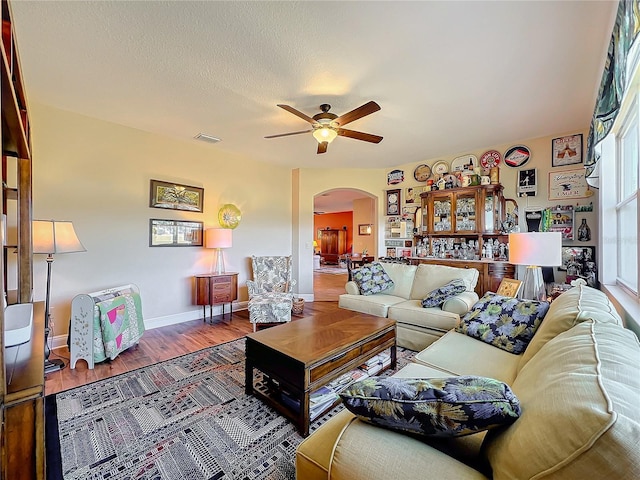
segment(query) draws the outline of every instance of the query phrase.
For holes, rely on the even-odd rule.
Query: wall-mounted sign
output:
[[[537,172],[535,168],[531,169],[518,170],[518,197],[529,196],[537,196]]]
[[[401,170],[396,169],[388,173],[388,179],[387,181],[388,185],[393,185],[401,183],[404,181],[404,172]]]
[[[549,172],[549,189],[548,200],[558,200],[580,198],[586,198],[592,196],[593,192],[590,190],[585,178],[586,169],[582,168],[572,170],[568,170],[560,172]]]

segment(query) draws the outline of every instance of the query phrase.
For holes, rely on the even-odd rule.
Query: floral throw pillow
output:
[[[399,431],[439,437],[453,437],[466,435],[513,423],[520,415],[521,411],[519,402],[509,386],[502,382],[491,378],[472,376],[461,376],[448,378],[426,379],[422,378],[372,377],[356,382],[340,393],[346,408],[365,422]]]
[[[454,296],[465,291],[466,287],[464,281],[461,279],[454,279],[448,283],[428,293],[422,301],[422,307],[426,308],[429,307],[437,307],[443,304],[445,301]]]
[[[459,332],[480,340],[514,354],[521,354],[526,348],[541,323],[549,308],[549,303],[530,300],[522,300],[510,297],[505,297],[489,292],[482,297],[462,319],[456,330]]]
[[[379,262],[375,262],[357,269],[352,272],[352,279],[357,285],[362,295],[370,295],[382,292],[394,286],[394,282],[385,271]]]

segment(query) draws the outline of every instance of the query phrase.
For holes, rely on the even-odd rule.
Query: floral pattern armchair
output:
[[[292,288],[297,282],[291,278],[291,256],[252,256],[253,280],[247,280],[247,285],[249,297],[248,307],[250,321],[253,325],[253,330],[256,331],[256,324],[261,323],[267,324],[276,323],[282,323],[291,321],[291,312],[293,300]]]

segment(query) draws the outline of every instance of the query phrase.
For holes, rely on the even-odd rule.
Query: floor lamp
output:
[[[561,252],[562,242],[561,232],[531,232],[527,233],[509,233],[509,263],[517,265],[526,265],[522,287],[518,294],[518,298],[534,300],[546,300],[546,293],[542,273],[540,266],[558,266],[562,264],[562,256]]]
[[[86,250],[77,237],[72,222],[68,221],[42,220],[33,220],[32,225],[33,254],[47,254],[47,276],[45,310],[45,374],[62,369],[65,365],[63,361],[58,359],[53,360],[49,360],[50,350],[48,345],[48,341],[50,320],[50,297],[51,273],[54,254],[81,252]]]
[[[213,273],[220,275],[225,272],[224,259],[222,249],[232,247],[232,229],[210,228],[205,231],[205,248],[211,248],[216,249],[215,265],[214,266]]]

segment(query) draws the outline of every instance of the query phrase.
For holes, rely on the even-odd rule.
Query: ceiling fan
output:
[[[320,105],[321,112],[311,117],[303,113],[288,105],[278,104],[277,106],[297,116],[310,123],[313,128],[307,130],[274,135],[263,137],[266,138],[274,138],[313,132],[314,137],[318,142],[317,154],[321,154],[327,151],[328,144],[332,142],[337,136],[343,136],[373,143],[378,143],[382,141],[383,137],[376,135],[341,128],[345,125],[377,111],[382,108],[375,102],[371,101],[351,111],[340,116],[330,112],[331,105],[327,104]]]

